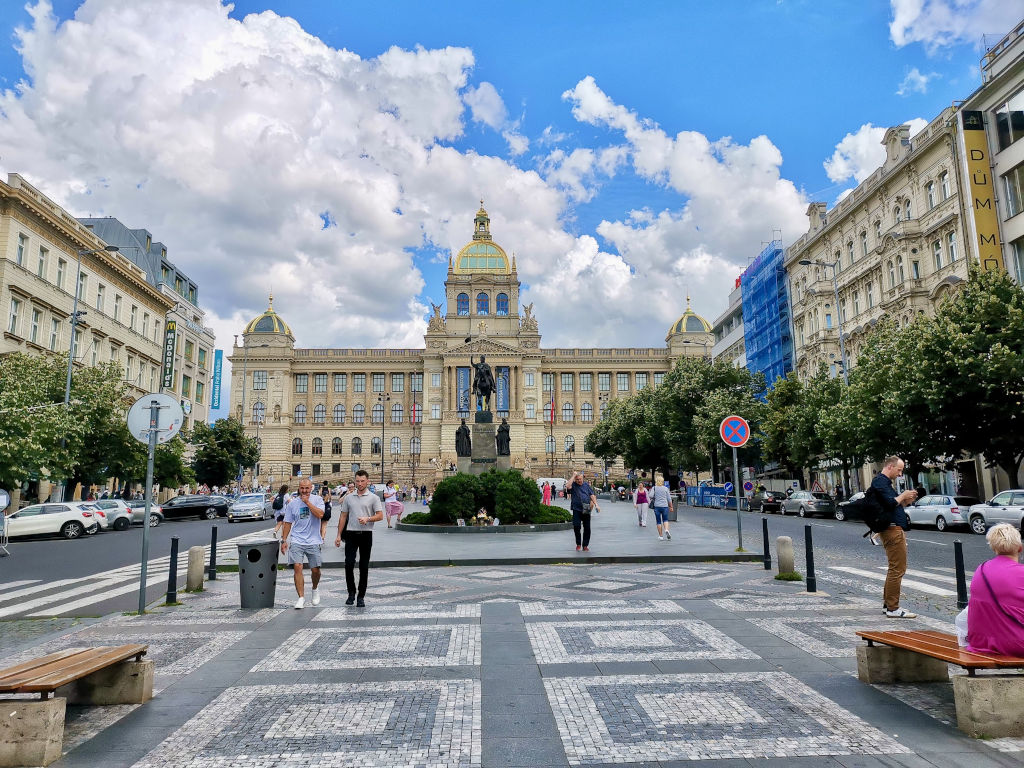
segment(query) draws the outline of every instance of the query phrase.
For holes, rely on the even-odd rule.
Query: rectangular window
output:
[[[437,389],[441,387],[441,373],[432,373],[431,376],[432,388]]]
[[[625,392],[629,390],[629,375],[626,373],[617,373],[617,390],[621,392]]]
[[[948,172],[943,172],[940,176],[940,182],[942,195],[942,199],[945,200],[949,198],[951,194],[951,192]]]
[[[191,397],[191,384],[192,380],[190,376],[186,375],[182,375],[181,388],[181,393],[183,397],[187,398]]]
[[[24,266],[25,254],[28,243],[28,238],[23,234],[18,234],[18,242],[16,250],[16,254],[15,263],[19,266]]]
[[[657,372],[653,374],[653,382],[654,386],[660,386],[663,382],[665,374],[662,372]]]
[[[636,376],[636,390],[639,391],[643,389],[647,386],[648,382],[648,374],[644,372],[637,372],[635,378]]]
[[[51,319],[50,332],[49,349],[52,351],[56,351],[59,341],[59,322],[55,319]]]
[[[952,263],[956,261],[957,257],[956,234],[954,231],[947,234],[947,247],[949,262]]]
[[[115,295],[114,310],[114,320],[120,323],[122,301],[122,297],[119,295]]]
[[[143,316],[142,335],[148,337],[149,333],[150,315],[144,312]],[[190,351],[191,342],[186,342],[186,358],[191,360],[191,349]]]
[[[37,265],[37,276],[44,278],[46,277],[46,271],[48,252],[47,248],[41,247],[39,249]]]
[[[343,373],[337,373],[333,375],[334,389],[334,393],[347,393],[347,374]]]
[[[927,205],[929,210],[933,208],[936,204],[935,197],[935,182],[928,182],[926,189]]]
[[[64,289],[65,275],[67,264],[66,260],[62,259],[58,259],[56,283],[57,287],[62,290]]]
[[[535,386],[535,374],[531,372],[527,372],[525,375],[525,387],[529,387],[531,388]]]
[[[579,373],[579,384],[581,392],[588,392],[592,391],[592,373]]]
[[[1013,169],[1008,173],[1002,177],[1004,192],[1004,198],[1006,202],[1007,218],[1014,216],[1021,212],[1024,202],[1024,165],[1020,165]]]
[[[200,381],[197,381],[195,387],[195,400],[198,404],[203,402],[204,387],[204,383]]]
[[[610,373],[598,373],[598,387],[599,391],[604,392],[610,391]]]
[[[198,364],[199,368],[205,370],[206,368],[207,355],[207,351],[203,348],[198,348]]]
[[[873,307],[874,301],[873,286],[873,282],[868,282],[866,289],[867,308],[870,309]]]
[[[132,305],[130,313],[130,329],[134,331],[136,329],[138,312],[138,306]]]
[[[372,391],[374,392],[381,393],[385,391],[385,373],[374,373],[372,376]]]
[[[325,373],[314,374],[314,393],[326,393],[328,388],[328,375]]]
[[[155,366],[150,366],[149,384],[149,388],[150,392],[156,391],[156,384],[155,386],[157,371]]]
[[[911,271],[912,279],[917,280],[921,278],[920,268],[920,264],[918,260],[913,260],[911,263]]]
[[[571,373],[561,373],[561,392],[572,392],[574,388],[574,375]]]
[[[10,304],[10,309],[9,320],[7,329],[9,333],[16,334],[17,332],[19,316],[21,305],[21,301],[17,299],[12,298]]]
[[[361,393],[365,392],[366,378],[365,374],[353,374],[353,391],[357,393]]]
[[[859,292],[855,291],[853,294],[853,313],[856,317],[860,312],[860,305]]]
[[[852,266],[855,260],[854,249],[854,244],[852,240],[847,243],[847,247],[849,264]]]
[[[545,392],[550,392],[554,390],[554,373],[542,373],[542,390]]]
[[[92,366],[96,366],[98,357],[98,347],[99,345],[97,340],[93,339],[90,350],[91,350],[91,355],[90,360]]]
[[[441,419],[441,410],[440,405],[436,404],[431,405],[431,419]]]
[[[80,355],[80,349],[82,337],[82,331],[77,329],[73,332],[72,341],[72,357],[77,360]],[[131,379],[130,375],[128,379]]]
[[[105,307],[105,286],[102,284],[98,284],[97,289],[95,307],[98,311],[103,312]]]
[[[1000,151],[1004,150],[1013,143],[1024,137],[1024,90],[1009,99],[995,110],[995,117],[997,129],[998,142]]]
[[[862,232],[860,237],[861,241],[861,250],[862,256],[866,256],[868,252],[868,240],[866,232]],[[880,240],[880,224],[876,223],[876,235]]]
[[[38,343],[38,338],[39,326],[41,321],[42,313],[38,310],[33,309],[32,312],[30,332],[29,340],[34,343]]]
[[[268,371],[264,370],[253,370],[253,382],[252,386],[253,390],[263,391],[267,389],[268,377]]]
[[[405,375],[401,373],[393,373],[391,376],[391,393],[399,393],[404,392]]]
[[[87,280],[87,276],[84,272],[78,275],[77,297],[79,301],[84,301],[86,292]]]
[[[936,271],[942,269],[943,263],[942,245],[940,240],[935,240],[932,245],[934,262]]]
[[[423,392],[423,373],[412,373],[410,376],[410,391],[415,392]]]
[[[295,391],[298,393],[308,393],[308,374],[295,374]]]
[[[826,329],[830,329],[833,327],[832,314],[827,312],[825,315],[825,325]]]
[[[531,419],[535,418],[535,404],[531,403],[527,403],[525,407],[526,409],[526,418]]]

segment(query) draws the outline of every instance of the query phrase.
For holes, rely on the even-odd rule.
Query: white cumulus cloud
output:
[[[1022,9],[1020,3],[1012,0],[891,0],[892,18],[890,25],[890,37],[899,48],[914,43],[922,43],[931,54],[942,48],[965,43],[980,48],[984,35],[1000,37],[1007,33],[1021,19]]]
[[[920,72],[917,67],[913,67],[905,76],[897,88],[896,94],[902,96],[907,96],[916,93],[927,94],[928,82],[938,76],[935,72],[925,74]]]
[[[823,164],[828,176],[833,182],[840,183],[852,178],[859,184],[885,162],[886,153],[882,141],[887,128],[875,126],[871,123],[866,123],[856,131],[848,134],[838,143],[832,156]],[[921,118],[915,118],[907,121],[910,127],[911,138],[928,125],[928,121]]]

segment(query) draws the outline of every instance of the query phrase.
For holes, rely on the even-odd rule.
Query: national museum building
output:
[[[520,306],[516,262],[491,237],[488,213],[481,207],[475,216],[472,240],[450,259],[445,284],[446,307],[434,306],[421,349],[296,348],[294,336],[284,318],[271,306],[248,324],[232,351],[231,412],[262,445],[257,482],[277,483],[303,476],[319,480],[349,479],[357,468],[367,469],[372,479],[433,484],[456,462],[455,434],[462,418],[469,418],[473,361],[485,356],[497,382],[493,405],[496,420],[506,418],[511,430],[511,465],[534,477],[565,474],[571,465],[584,469],[590,478],[604,471],[604,463],[584,450],[585,437],[613,398],[632,396],[645,387],[656,386],[679,358],[708,356],[713,340],[709,324],[689,309],[669,328],[664,348],[544,348],[532,304]],[[612,475],[625,474],[621,462],[608,465]]]

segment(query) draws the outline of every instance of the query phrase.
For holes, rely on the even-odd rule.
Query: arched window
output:
[[[371,423],[376,424],[382,424],[384,420],[384,407],[381,403],[377,403],[372,407],[371,418]]]
[[[307,409],[305,405],[300,404],[295,407],[294,412],[294,423],[298,425],[305,424],[306,420]]]
[[[507,316],[509,313],[509,298],[507,294],[503,293],[499,293],[496,298],[496,315],[501,316]]]
[[[909,198],[905,201],[904,208],[904,216],[906,220],[910,220],[912,217],[912,206],[911,201]]]
[[[365,407],[361,404],[356,404],[353,409],[353,418],[352,423],[355,424],[360,425],[364,424],[365,416]]]
[[[258,401],[253,406],[253,410],[252,415],[253,419],[253,423],[264,423],[265,419],[265,404]]]
[[[401,438],[396,436],[391,439],[391,454],[396,455],[401,454],[402,447],[402,443]]]
[[[939,178],[943,200],[948,199],[951,193],[950,188],[948,171],[944,171]]]
[[[929,182],[926,187],[927,206],[929,210],[933,208],[936,204],[935,191],[935,182]]]
[[[902,219],[902,209],[898,204],[893,211],[893,223],[896,224],[900,223]]]
[[[841,252],[837,249],[834,254],[834,262],[836,274],[842,271],[842,265]]]
[[[371,441],[371,454],[378,455],[376,454],[381,454],[382,447],[380,438],[374,436]]]
[[[399,403],[392,404],[391,413],[391,422],[395,424],[400,424],[403,420],[403,406]]]
[[[322,404],[319,404],[314,407],[313,416],[313,424],[324,424],[326,420],[326,406]]]
[[[905,278],[904,275],[904,270],[903,257],[898,255],[897,260],[897,267],[898,279],[899,283],[903,283]]]
[[[847,248],[849,264],[852,266],[855,260],[855,252],[853,240],[849,240],[847,244]]]
[[[575,441],[574,436],[570,435],[566,435],[564,441],[565,451],[570,452],[575,451]]]
[[[570,403],[564,403],[562,409],[562,418],[564,422],[572,422],[574,419],[574,406]]]
[[[549,435],[545,439],[546,449],[546,453],[553,454],[555,450],[555,440],[553,436]]]
[[[489,298],[487,294],[482,292],[477,295],[476,302],[476,310],[478,315],[487,315],[489,312]]]
[[[600,418],[603,420],[605,417],[608,404],[607,402],[601,402],[600,407]]]
[[[294,438],[292,445],[292,455],[302,455],[303,451],[303,447],[301,438]]]
[[[362,449],[362,443],[361,438],[356,437],[352,439],[351,444],[351,453],[354,455],[361,455]]]
[[[336,404],[333,409],[333,424],[343,425],[345,421],[346,410],[344,404]]]
[[[457,314],[460,316],[467,316],[470,314],[469,307],[469,296],[465,293],[460,293],[457,297]]]
[[[343,442],[341,438],[336,437],[332,439],[332,455],[337,456],[342,455],[343,449]]]
[[[887,264],[890,280],[890,287],[895,287],[896,283],[896,274],[894,264],[891,259]]]
[[[323,452],[323,446],[321,438],[314,438],[312,442],[312,455],[317,456],[321,456]]]
[[[584,402],[581,407],[580,415],[581,417],[581,421],[589,423],[593,421],[593,412],[592,405],[588,402]]]
[[[421,439],[418,437],[413,437],[410,441],[410,454],[415,455],[419,455],[421,452]]]

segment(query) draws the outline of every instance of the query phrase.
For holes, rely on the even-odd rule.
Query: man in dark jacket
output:
[[[917,497],[916,491],[910,490],[897,494],[893,486],[893,480],[903,475],[905,462],[896,456],[889,456],[885,458],[881,472],[872,480],[871,489],[882,509],[883,514],[891,525],[880,533],[888,561],[888,569],[884,587],[884,613],[889,618],[916,618],[916,614],[901,608],[899,604],[902,579],[907,570],[907,547],[905,531],[909,529],[908,519],[903,506],[914,502]]]
[[[591,535],[591,509],[596,503],[596,498],[590,485],[584,478],[581,472],[575,471],[567,489],[567,494],[570,498],[570,507],[573,519],[573,526],[576,543],[576,550],[589,551],[589,543]],[[582,541],[581,538],[581,526],[582,528]]]

